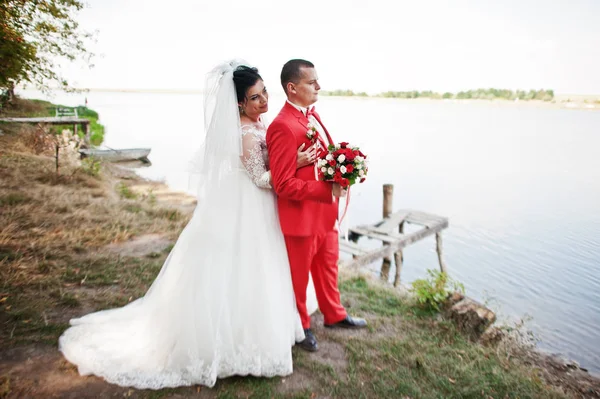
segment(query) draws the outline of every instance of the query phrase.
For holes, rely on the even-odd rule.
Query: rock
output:
[[[447,318],[454,321],[460,330],[467,334],[474,341],[478,340],[490,325],[494,323],[496,319],[495,313],[481,304],[467,297],[464,297],[449,308],[446,313]]]
[[[497,327],[488,328],[480,337],[479,341],[482,345],[487,346],[494,346],[498,344],[505,336],[505,332],[501,329]]]
[[[449,309],[457,303],[464,299],[466,297],[460,292],[456,291],[451,294],[448,297],[444,303],[443,306],[444,309],[447,310]]]

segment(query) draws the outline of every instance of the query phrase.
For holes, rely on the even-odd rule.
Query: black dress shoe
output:
[[[365,319],[352,317],[347,315],[345,319],[333,324],[325,324],[325,327],[330,328],[342,328],[353,329],[364,328],[368,325]]]
[[[315,352],[318,350],[318,346],[317,341],[314,335],[310,329],[305,329],[304,331],[305,335],[305,339],[302,341],[295,344],[299,346],[299,347],[307,351],[311,352]]]

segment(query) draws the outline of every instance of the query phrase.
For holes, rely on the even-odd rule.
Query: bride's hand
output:
[[[316,147],[312,144],[307,150],[303,151],[305,145],[304,143],[298,148],[297,157],[297,169],[313,164],[316,160],[317,155],[316,154]]]

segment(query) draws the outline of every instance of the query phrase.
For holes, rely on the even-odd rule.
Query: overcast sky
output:
[[[600,94],[600,0],[505,0],[501,1],[467,0],[413,0],[409,1],[379,0],[306,0],[302,1],[268,0],[247,1],[233,0],[87,0],[88,6],[77,18],[85,30],[98,30],[98,42],[90,48],[98,54],[92,71],[77,65],[66,66],[64,71],[77,87],[120,88],[201,89],[205,72],[220,61],[235,57],[242,57],[259,68],[271,91],[279,90],[279,71],[284,62],[291,58],[304,58],[315,62],[323,89],[349,89],[373,93],[389,90],[419,90],[454,91],[484,87],[508,88],[512,89],[551,88],[560,93]]]

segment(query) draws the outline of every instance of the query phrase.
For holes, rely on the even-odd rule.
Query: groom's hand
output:
[[[337,183],[333,183],[332,194],[333,192],[334,197],[339,197],[337,198],[346,197],[347,193],[347,190],[343,188]]]

